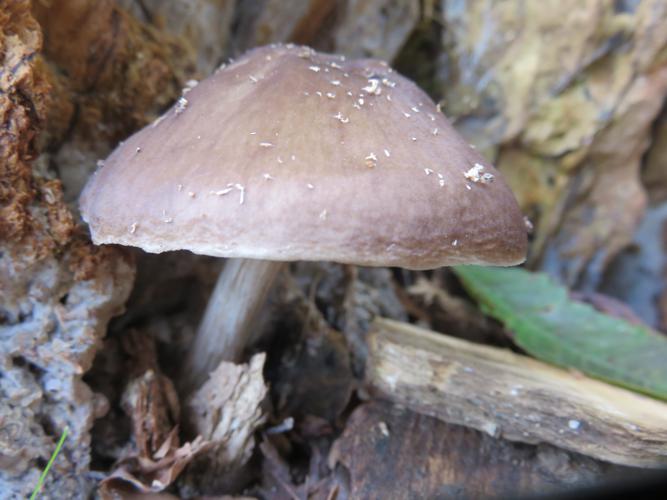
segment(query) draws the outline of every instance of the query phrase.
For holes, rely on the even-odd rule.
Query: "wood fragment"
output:
[[[545,442],[598,459],[620,464],[644,467],[664,467],[667,463],[667,404],[594,380],[562,370],[510,351],[476,344],[390,320],[377,319],[371,327],[366,378],[372,392],[424,414],[477,429],[494,436],[533,444]]]
[[[556,494],[574,486],[581,487],[600,483],[619,477],[636,477],[641,471],[598,461],[548,445],[533,446],[493,438],[481,432],[462,426],[450,424],[411,411],[407,408],[379,401],[373,401],[356,408],[348,420],[342,436],[334,443],[329,458],[330,469],[342,464],[347,469],[350,482],[350,498],[378,499],[451,498],[511,498],[548,493]]]

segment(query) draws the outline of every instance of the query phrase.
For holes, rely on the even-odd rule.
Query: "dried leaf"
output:
[[[130,381],[123,394],[121,405],[132,421],[133,435],[133,445],[125,452],[125,456],[116,463],[113,471],[101,484],[101,491],[110,494],[121,491],[129,486],[140,492],[160,492],[169,486],[198,453],[209,448],[211,444],[200,436],[191,442],[179,447],[178,426],[180,409],[176,392],[171,380],[159,372],[154,342],[151,336],[132,331],[124,339],[123,346],[130,356],[134,369],[145,370],[143,374]]]
[[[114,490],[121,489],[127,484],[132,485],[137,491],[145,493],[162,491],[174,482],[177,477],[196,455],[210,448],[212,443],[204,441],[200,436],[178,448],[178,430],[176,426],[167,437],[153,457],[132,456],[120,461],[110,476],[103,480],[100,485],[102,495],[112,495]],[[106,498],[114,498],[110,496]]]
[[[130,382],[123,395],[122,405],[126,413],[130,416],[133,423],[134,440],[139,457],[150,457],[155,455],[171,433],[178,422],[179,411],[178,400],[173,384],[167,377],[149,369],[140,377]]]

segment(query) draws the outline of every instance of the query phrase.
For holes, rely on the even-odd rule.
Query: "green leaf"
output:
[[[494,268],[470,266],[459,266],[455,271],[465,288],[480,304],[484,312],[501,321],[514,335],[514,342],[534,357],[562,367],[573,368],[593,377],[662,399],[667,401],[667,337],[647,327],[632,324],[597,311],[589,305],[570,299],[567,290],[542,273],[532,273],[519,268]]]

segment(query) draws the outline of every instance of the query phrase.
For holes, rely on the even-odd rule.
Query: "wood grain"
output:
[[[560,493],[569,488],[597,485],[618,478],[636,478],[646,471],[605,463],[548,445],[535,446],[494,438],[471,428],[447,423],[386,402],[375,401],[359,407],[353,412],[342,435],[335,443],[329,458],[331,466],[343,465],[349,473],[349,498],[379,499],[454,498],[516,498],[521,496],[549,493]]]
[[[562,370],[510,351],[472,343],[398,322],[378,318],[371,327],[366,377],[370,392],[419,412],[452,423],[465,425],[505,439],[535,444],[545,442],[595,458],[619,464],[655,468],[667,466],[667,404],[594,380]]]

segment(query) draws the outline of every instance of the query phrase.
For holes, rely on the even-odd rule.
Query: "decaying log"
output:
[[[484,431],[493,436],[534,444],[544,442],[599,459],[619,464],[646,467],[664,467],[667,463],[667,404],[594,380],[559,369],[509,351],[472,343],[390,320],[379,319],[374,322],[369,337],[369,353],[366,378],[372,392],[424,414]]]
[[[635,478],[644,471],[605,463],[548,445],[533,446],[494,438],[473,429],[448,423],[413,412],[406,408],[384,402],[375,401],[359,407],[352,413],[340,438],[336,441],[329,456],[329,465],[333,468],[337,464],[343,465],[349,473],[349,498],[379,499],[450,498],[515,498],[519,496],[558,492],[574,486],[579,487],[601,483],[616,478]]]
[[[50,74],[42,57],[43,36],[39,25],[31,13],[33,1],[2,2],[0,10],[0,185],[0,497],[5,498],[28,498],[64,430],[69,429],[66,440],[44,483],[40,498],[88,498],[94,482],[89,474],[91,431],[94,421],[109,409],[107,398],[93,392],[83,379],[84,373],[89,370],[111,317],[121,312],[132,287],[135,266],[128,254],[113,248],[94,248],[77,228],[74,217],[65,204],[61,184],[37,157],[50,111],[56,109]]]

